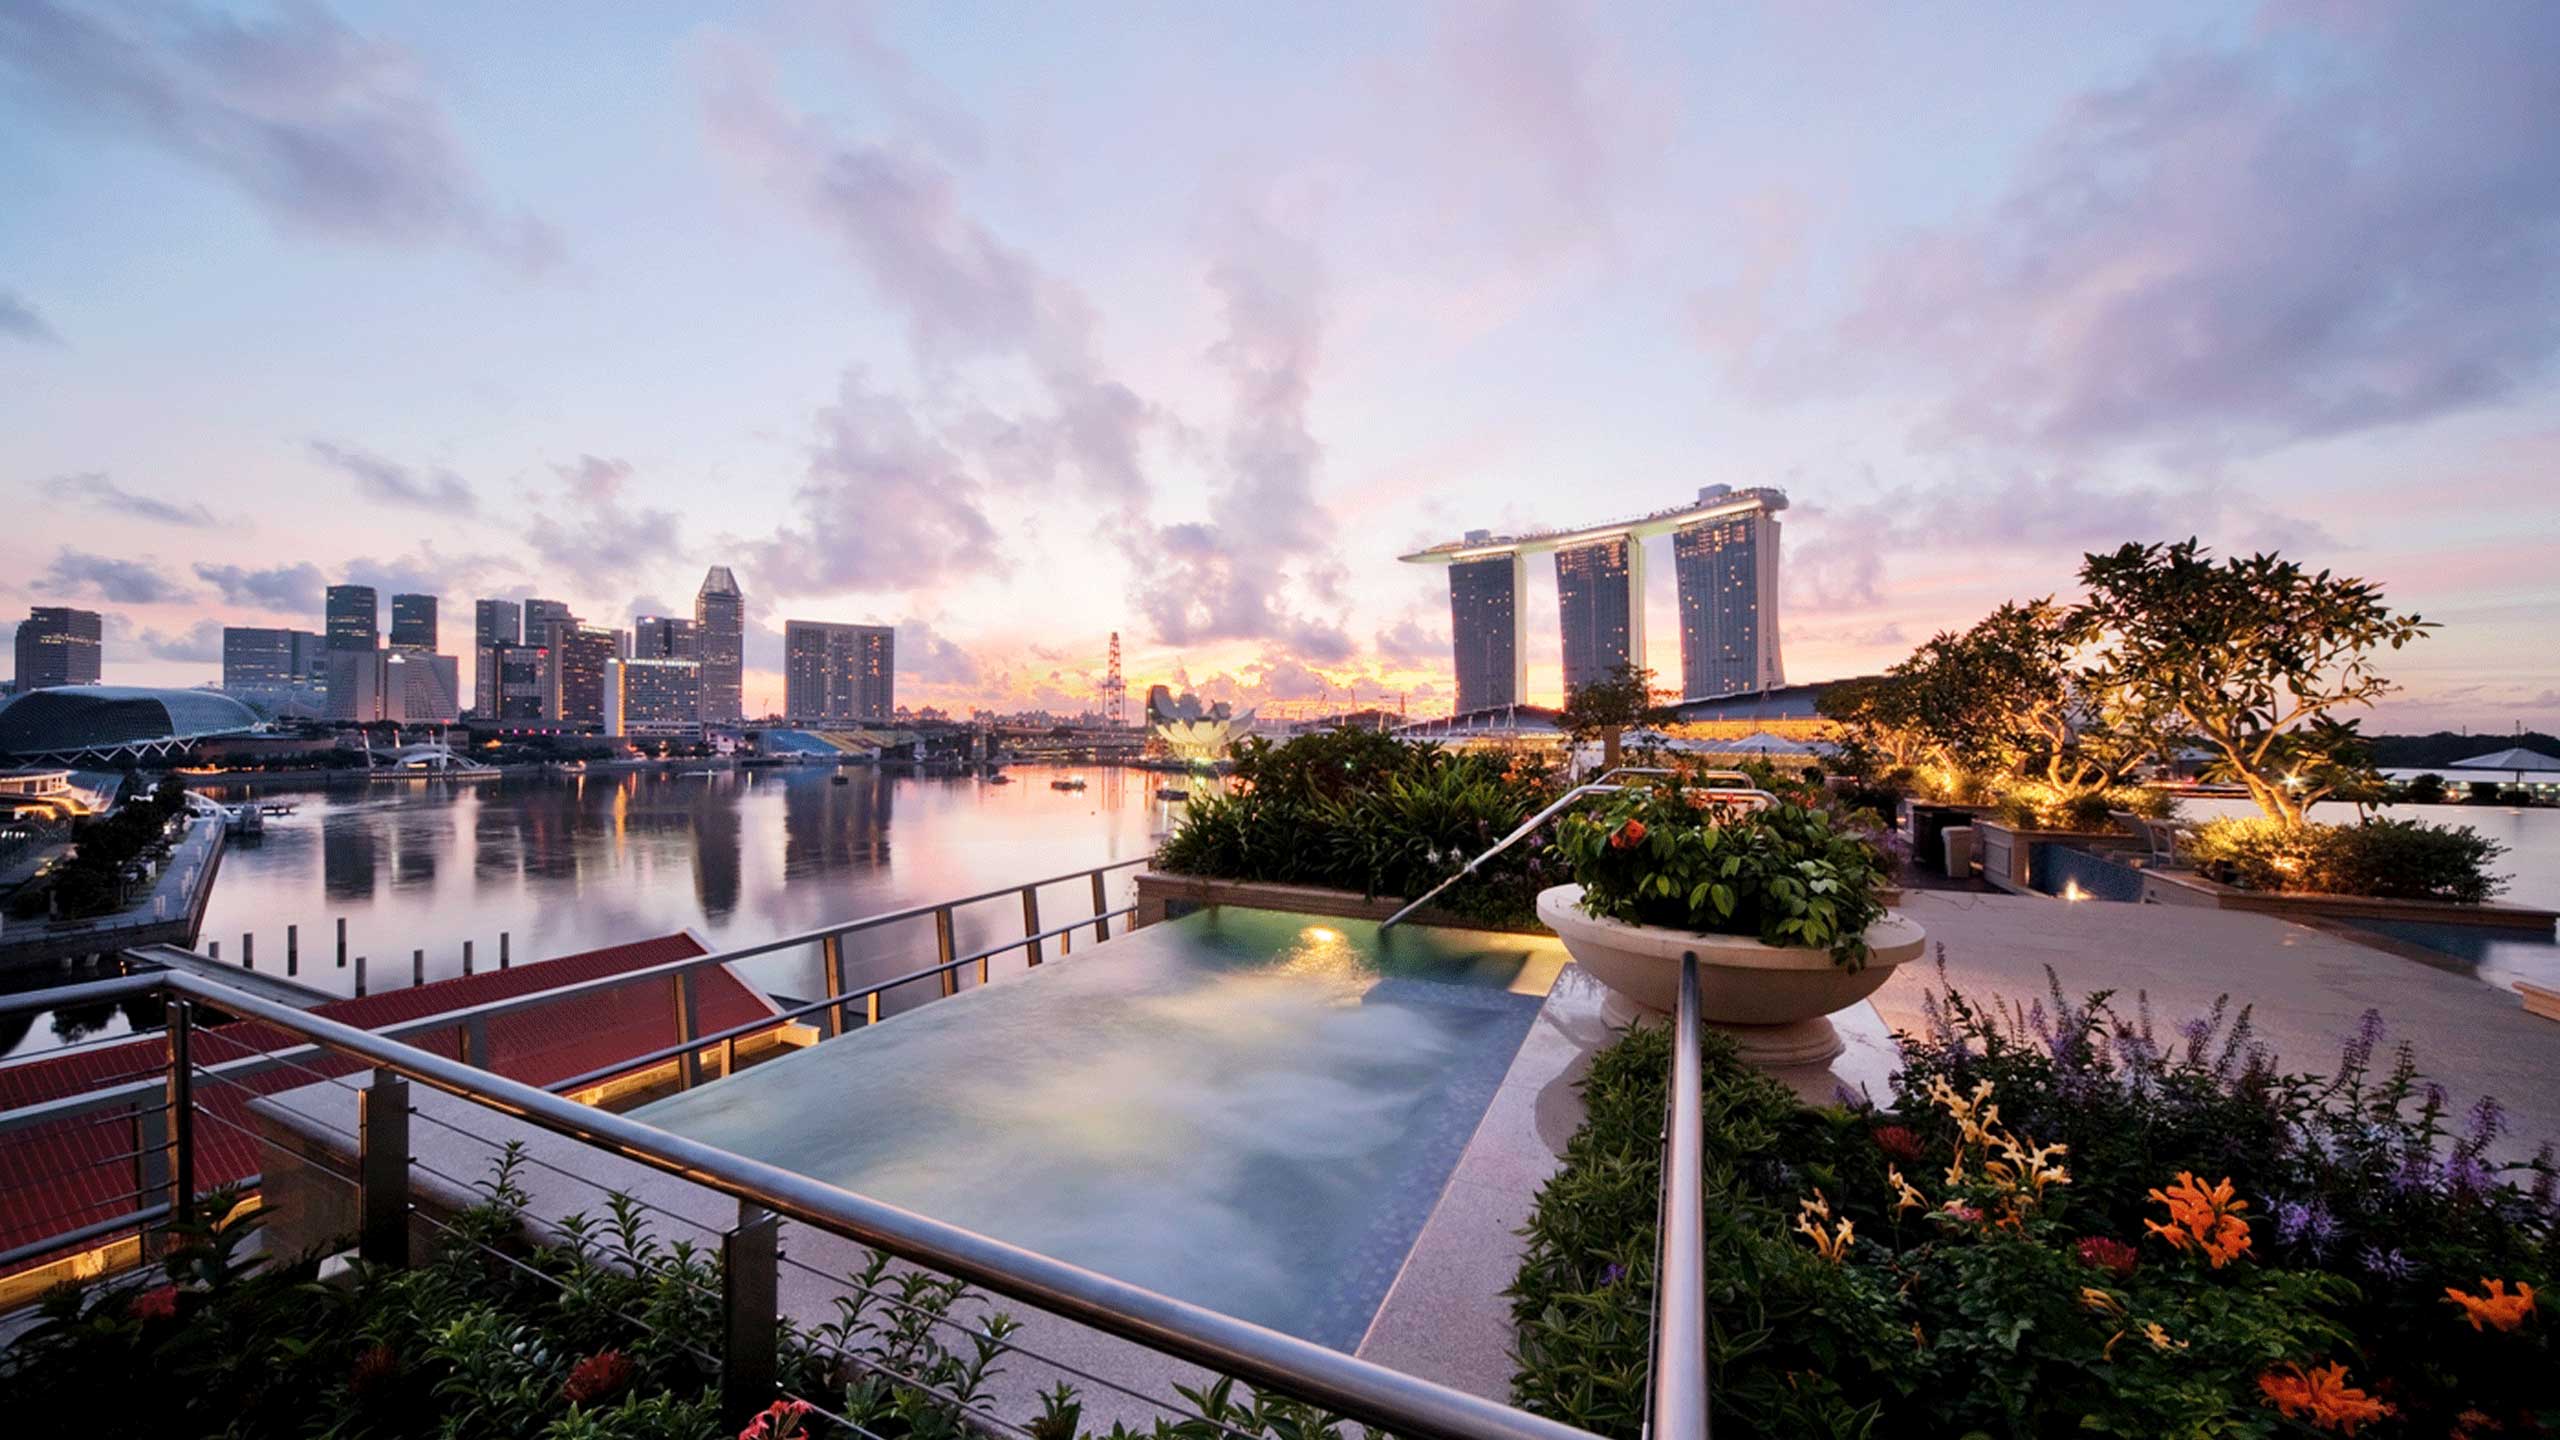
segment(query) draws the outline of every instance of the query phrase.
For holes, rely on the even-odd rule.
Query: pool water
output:
[[[1564,957],[1552,938],[1405,927],[1222,907],[1166,922],[641,1109],[637,1119],[1114,1277],[1342,1350],[1357,1345],[1520,1046]]]

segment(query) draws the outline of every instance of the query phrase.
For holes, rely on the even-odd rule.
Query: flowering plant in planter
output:
[[[1583,890],[1581,908],[1590,915],[1641,926],[1755,936],[1768,945],[1828,949],[1836,963],[1855,969],[1868,958],[1864,932],[1886,912],[1877,892],[1887,877],[1874,847],[1827,811],[1786,802],[1748,811],[1712,789],[1674,786],[1628,789],[1597,813],[1567,816],[1555,844]]]

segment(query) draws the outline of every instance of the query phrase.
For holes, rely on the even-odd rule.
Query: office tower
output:
[[[502,643],[491,647],[490,666],[495,690],[484,712],[489,718],[504,722],[539,722],[547,716],[551,679],[551,652],[548,646]]]
[[[632,652],[633,658],[699,660],[697,633],[694,620],[682,617],[640,616],[634,620]]]
[[[710,567],[697,595],[694,622],[697,655],[702,665],[702,717],[707,724],[731,724],[743,719],[743,657],[744,599],[733,574],[727,566]]]
[[[450,723],[459,718],[458,667],[455,657],[413,650],[387,649],[378,653],[380,719],[401,723]]]
[[[381,647],[377,610],[377,594],[373,587],[354,585],[336,585],[327,588],[324,632],[329,650],[371,652]]]
[[[391,603],[390,649],[433,652],[438,642],[438,599],[435,595],[413,594],[394,594]]]
[[[894,632],[890,627],[790,620],[785,623],[785,717],[794,723],[812,724],[889,721],[894,715]]]
[[[1629,536],[1621,535],[1555,551],[1562,648],[1563,685],[1567,695],[1587,684],[1608,679],[1631,662],[1641,667],[1645,653],[1643,622],[1643,546]]]
[[[613,661],[608,664],[604,692],[603,732],[611,736],[697,738],[701,735],[700,662],[690,659],[655,657]]]
[[[1772,507],[1763,506],[1686,525],[1672,534],[1682,622],[1683,698],[1703,698],[1775,687],[1785,684],[1778,635],[1779,523]],[[1721,500],[1732,492],[1714,486],[1701,493],[1701,505]]]
[[[263,692],[298,691],[317,692],[325,683],[325,666],[315,666],[315,657],[324,653],[318,634],[286,628],[225,627],[223,631],[222,688],[228,691]]]
[[[548,646],[556,643],[554,631],[563,626],[574,626],[580,622],[565,602],[538,598],[528,598],[523,602],[522,619],[522,643]]]
[[[326,652],[326,716],[332,720],[367,724],[381,718],[382,650],[356,650],[333,644]]]
[[[553,624],[556,641],[551,647],[549,701],[544,718],[575,726],[603,725],[606,666],[617,659],[619,631],[580,624]]]
[[[1457,709],[1461,712],[1520,703],[1526,690],[1525,647],[1522,643],[1520,598],[1524,588],[1525,568],[1521,554],[1515,551],[1452,563],[1450,573],[1453,656],[1456,671]]]
[[[478,599],[474,607],[474,648],[475,670],[473,710],[483,717],[496,718],[498,673],[495,652],[497,646],[523,644],[522,610],[518,602],[504,599]]]
[[[15,640],[15,686],[20,693],[44,687],[99,683],[102,674],[103,630],[101,613],[64,607],[32,606],[27,619],[19,624]]]

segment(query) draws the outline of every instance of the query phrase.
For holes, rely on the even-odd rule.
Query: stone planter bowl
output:
[[[1535,903],[1539,919],[1556,932],[1576,962],[1632,1010],[1667,1014],[1676,1006],[1681,958],[1694,952],[1699,960],[1702,1019],[1735,1036],[1745,1059],[1765,1067],[1823,1063],[1840,1053],[1843,1045],[1827,1016],[1858,1004],[1879,989],[1898,966],[1918,957],[1926,947],[1923,927],[1892,913],[1871,924],[1864,937],[1872,955],[1854,973],[1834,963],[1827,949],[1769,946],[1750,936],[1694,933],[1589,916],[1578,907],[1583,887],[1567,884],[1542,891]]]

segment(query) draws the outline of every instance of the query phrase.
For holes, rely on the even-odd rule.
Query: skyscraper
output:
[[[1525,568],[1520,552],[1511,551],[1481,558],[1461,559],[1450,564],[1450,595],[1457,710],[1461,712],[1520,703],[1526,690],[1525,657],[1520,640],[1520,597],[1524,588]]]
[[[607,735],[631,737],[699,738],[701,732],[700,665],[697,660],[660,657],[610,661],[605,680],[603,727]]]
[[[1562,647],[1563,686],[1567,694],[1592,682],[1605,680],[1631,661],[1641,667],[1645,653],[1643,622],[1643,546],[1629,536],[1621,535],[1555,551]]]
[[[699,660],[698,633],[693,620],[682,617],[640,616],[635,618],[632,636],[632,658]]]
[[[523,602],[522,633],[524,643],[548,646],[554,643],[554,630],[560,626],[578,624],[577,618],[565,602],[539,598],[528,598]]]
[[[890,627],[790,620],[785,623],[785,718],[795,723],[886,722],[894,717],[894,632]]]
[[[488,660],[496,692],[483,711],[488,717],[502,721],[538,722],[546,717],[549,703],[551,652],[546,646],[502,643],[491,647]]]
[[[498,718],[498,663],[495,653],[496,647],[520,645],[524,640],[521,606],[513,600],[483,598],[476,601],[474,609],[475,677],[473,708],[480,716]]]
[[[743,719],[743,657],[744,599],[733,574],[727,566],[710,567],[697,595],[694,621],[698,656],[702,665],[702,718],[708,724],[730,724]]]
[[[549,702],[545,717],[571,725],[602,725],[604,718],[604,688],[607,665],[619,658],[619,631],[580,624],[553,625],[557,641],[551,648]]]
[[[348,584],[327,587],[325,633],[329,650],[374,652],[381,644],[377,610],[377,593],[373,587]]]
[[[1703,698],[1781,686],[1785,683],[1777,629],[1779,526],[1773,507],[1762,507],[1685,526],[1672,534],[1681,621],[1684,698]],[[1701,492],[1702,505],[1732,493],[1719,486]]]
[[[394,594],[391,603],[390,648],[397,650],[431,652],[436,651],[438,640],[438,601],[436,596],[421,594]]]
[[[325,666],[315,664],[315,654],[320,651],[322,636],[289,628],[225,627],[223,631],[222,688],[228,691],[254,693],[317,692],[325,681]]]
[[[18,625],[15,640],[15,681],[20,692],[42,687],[99,683],[102,671],[103,633],[101,613],[71,608],[32,606],[27,619]]]

